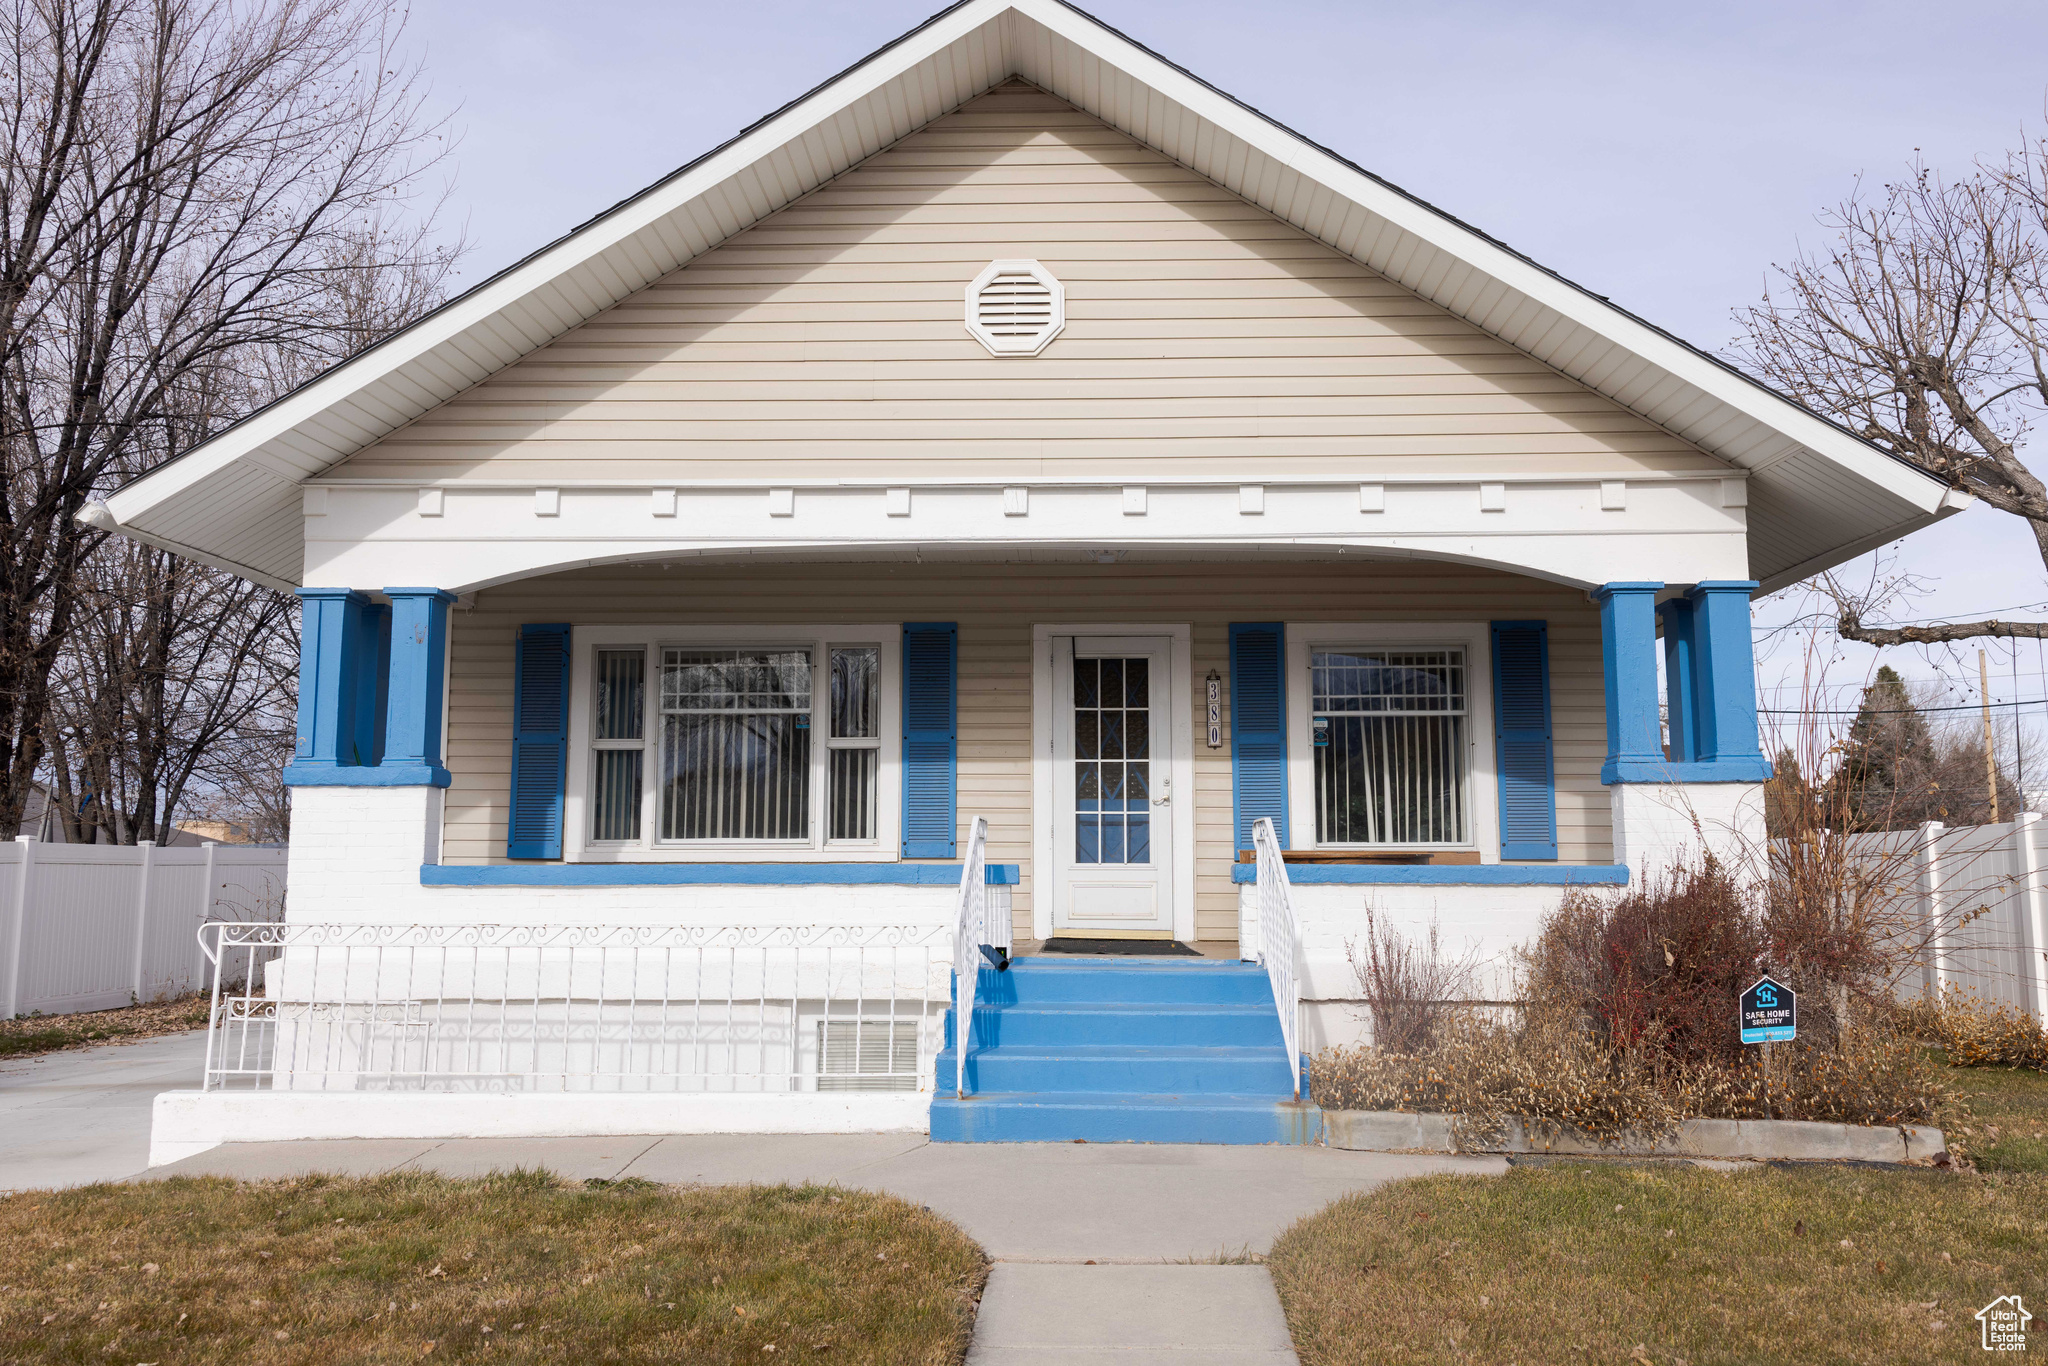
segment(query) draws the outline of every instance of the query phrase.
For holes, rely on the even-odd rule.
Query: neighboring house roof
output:
[[[23,816],[17,833],[45,843],[69,843],[55,795],[40,783],[31,784]],[[175,827],[166,847],[190,847],[210,843],[250,843],[248,827],[228,823],[201,820],[187,822]]]
[[[1060,0],[963,0],[737,137],[94,507],[87,520],[284,588],[298,582],[303,554],[300,484],[758,222],[905,136],[1015,75],[1032,82],[1748,474],[1751,574],[1775,588],[1852,557],[1967,505],[1969,497],[1253,110]]]

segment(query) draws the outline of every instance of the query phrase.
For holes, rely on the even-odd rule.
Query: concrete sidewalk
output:
[[[1050,1366],[1055,1362],[1170,1361],[1187,1366],[1271,1366],[1296,1359],[1265,1267],[1242,1262],[1265,1252],[1285,1227],[1346,1194],[1429,1171],[1501,1173],[1505,1159],[1354,1153],[1319,1147],[1041,1144],[931,1144],[918,1135],[843,1136],[774,1135],[230,1144],[147,1173],[148,1177],[205,1173],[261,1178],[321,1171],[367,1175],[410,1167],[466,1176],[515,1167],[545,1167],[572,1179],[635,1177],[671,1183],[815,1182],[884,1191],[928,1207],[963,1227],[996,1261],[980,1310],[970,1366]]]
[[[0,1190],[50,1188],[125,1178],[144,1169],[148,1160],[151,1105],[158,1092],[196,1086],[202,1070],[205,1042],[203,1030],[125,1043],[111,1043],[0,1063]]]

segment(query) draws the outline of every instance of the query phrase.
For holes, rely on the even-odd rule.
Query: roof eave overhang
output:
[[[299,586],[295,579],[281,577],[257,566],[239,562],[206,549],[176,542],[119,522],[111,513],[104,501],[92,501],[78,515],[78,520],[96,529],[116,533],[131,539],[234,574],[262,586],[282,592],[290,592]]]
[[[1933,511],[1904,520],[1860,539],[1831,548],[1804,561],[1790,565],[1760,580],[1755,596],[1762,597],[1791,586],[1951,517],[1967,509],[1978,501],[1974,496],[1950,488],[1943,499]]]

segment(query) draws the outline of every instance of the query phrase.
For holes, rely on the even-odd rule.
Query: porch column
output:
[[[1706,854],[1732,869],[1745,872],[1764,848],[1761,784],[1770,774],[1759,748],[1748,595],[1757,585],[1746,581],[1709,581],[1658,608],[1659,583],[1633,582],[1606,584],[1593,594],[1601,606],[1609,741],[1601,778],[1610,790],[1615,858],[1642,874],[1693,865]],[[1656,631],[1662,621],[1671,748],[1666,756],[1659,717]]]
[[[1600,775],[1603,784],[1659,779],[1667,766],[1662,740],[1656,665],[1656,594],[1665,587],[1662,582],[1618,582],[1603,585],[1592,593],[1601,610],[1608,753]]]
[[[390,608],[351,588],[300,589],[303,606],[298,733],[294,758],[283,777],[292,790],[292,834],[287,874],[289,919],[346,922],[433,914],[422,891],[420,866],[439,861],[443,798],[450,777],[442,763],[442,684],[451,595],[434,588],[390,590]]]
[[[1699,701],[1695,726],[1698,744],[1697,759],[1710,769],[1699,777],[1711,782],[1762,782],[1770,777],[1770,767],[1760,749],[1758,707],[1755,685],[1750,595],[1759,585],[1754,581],[1708,581],[1697,584],[1687,595],[1696,619],[1693,692]]]
[[[381,781],[393,784],[410,782],[439,787],[449,787],[452,778],[442,762],[445,664],[448,633],[448,611],[456,595],[433,587],[395,587],[384,590],[391,600],[391,625],[383,752],[379,770],[389,775]]]
[[[1691,762],[1701,757],[1698,736],[1700,703],[1696,681],[1697,651],[1695,639],[1696,615],[1691,597],[1666,601],[1656,609],[1663,633],[1670,757],[1677,762]]]
[[[337,781],[339,771],[364,762],[358,700],[362,685],[369,598],[350,588],[308,588],[297,589],[302,611],[296,744],[293,759],[283,775],[289,785]]]

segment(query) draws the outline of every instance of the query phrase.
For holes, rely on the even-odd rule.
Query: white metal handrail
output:
[[[1296,972],[1298,933],[1285,863],[1272,820],[1264,817],[1254,820],[1253,835],[1256,860],[1256,891],[1258,910],[1258,958],[1266,968],[1283,1037],[1283,1043],[1297,1101],[1300,1097],[1299,1028],[1299,990]]]
[[[215,966],[203,1086],[307,1090],[752,1092],[928,1089],[948,988],[949,946],[945,924],[842,926],[411,925],[215,923],[200,929],[201,948]]]
[[[974,1015],[976,987],[983,959],[982,946],[1009,947],[1008,923],[1000,927],[1000,937],[992,937],[986,882],[987,818],[977,817],[973,820],[962,870],[954,945],[954,1038],[956,1053],[956,1096],[964,1099],[966,1063]]]

